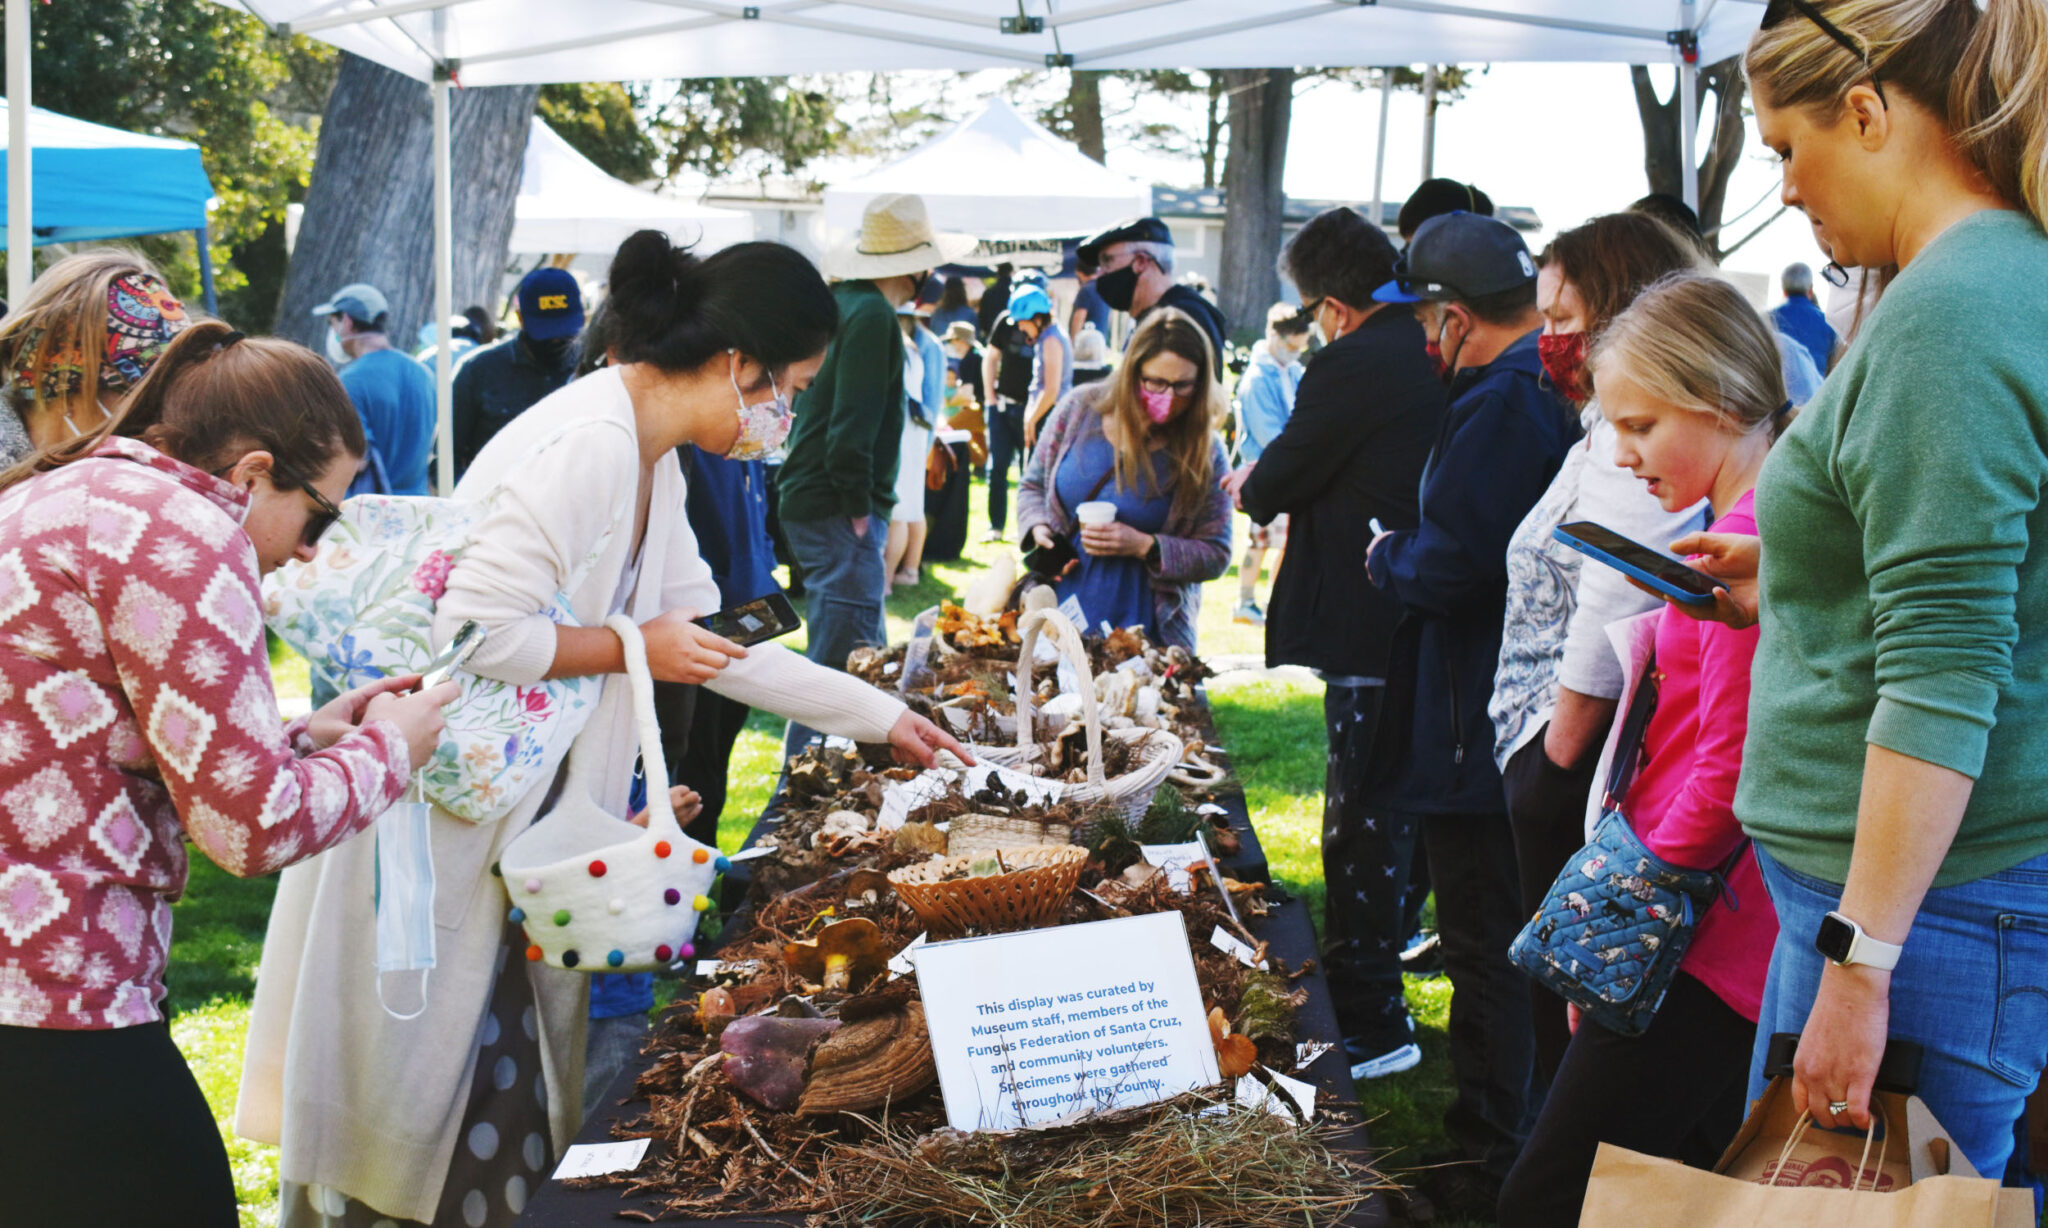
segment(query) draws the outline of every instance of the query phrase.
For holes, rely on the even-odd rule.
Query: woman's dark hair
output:
[[[1585,332],[1597,334],[1625,309],[1644,288],[1674,272],[1703,270],[1709,267],[1698,241],[1656,217],[1633,208],[1629,211],[1603,215],[1557,235],[1544,250],[1538,264],[1557,267],[1564,281],[1576,291],[1586,310]]]
[[[1401,207],[1397,215],[1397,230],[1406,242],[1424,222],[1434,217],[1457,211],[1493,216],[1496,208],[1489,196],[1474,185],[1447,178],[1430,178],[1419,185]]]
[[[328,362],[301,345],[275,338],[247,338],[219,321],[201,321],[188,328],[170,343],[119,413],[92,431],[41,451],[0,474],[0,489],[82,458],[111,436],[137,438],[176,460],[209,472],[227,467],[252,450],[271,452],[278,482],[315,482],[340,455],[359,459],[367,450],[361,419]]]
[[[795,249],[773,242],[748,242],[727,247],[703,259],[675,245],[660,231],[642,230],[626,239],[610,266],[605,339],[620,363],[645,362],[671,373],[694,369],[732,348],[776,372],[823,352],[839,328],[837,303],[815,266]]]
[[[469,321],[469,325],[474,334],[473,339],[480,344],[489,344],[497,339],[498,331],[496,319],[481,305],[474,305],[465,309],[462,314]]]
[[[1312,217],[1283,247],[1277,270],[1293,283],[1305,302],[1328,297],[1362,311],[1373,306],[1372,293],[1393,278],[1397,252],[1383,230],[1349,207],[1335,207]]]
[[[964,279],[956,276],[946,279],[937,304],[938,311],[969,307]]]

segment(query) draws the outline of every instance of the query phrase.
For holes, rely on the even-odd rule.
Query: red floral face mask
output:
[[[1439,379],[1445,378],[1449,373],[1449,367],[1443,355],[1440,341],[1433,339],[1426,343],[1425,352],[1433,364],[1435,372]]]
[[[1544,333],[1538,337],[1539,355],[1542,366],[1559,393],[1575,403],[1585,403],[1593,395],[1587,383],[1585,368],[1591,334],[1579,332],[1568,334]]]

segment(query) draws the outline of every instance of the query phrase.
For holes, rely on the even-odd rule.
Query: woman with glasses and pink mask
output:
[[[1231,498],[1217,483],[1227,466],[1215,428],[1228,408],[1206,330],[1186,314],[1164,306],[1148,314],[1133,336],[1119,369],[1107,380],[1077,387],[1051,412],[1028,467],[1019,496],[1020,539],[1027,548],[1068,538],[1080,554],[1057,581],[1059,596],[1078,600],[1090,628],[1138,626],[1155,642],[1194,650],[1201,584],[1222,575],[1231,560]]]

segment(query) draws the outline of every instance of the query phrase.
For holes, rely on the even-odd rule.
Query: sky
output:
[[[1471,67],[1469,88],[1458,101],[1438,107],[1435,173],[1477,183],[1499,204],[1533,207],[1545,226],[1530,244],[1538,250],[1550,234],[1626,205],[1648,191],[1642,160],[1643,138],[1627,65],[1506,63]],[[1284,190],[1293,198],[1371,200],[1380,93],[1329,83],[1298,89],[1293,110]],[[1748,233],[1778,210],[1778,175],[1769,152],[1756,140],[1752,123],[1727,194],[1727,241]],[[1728,270],[1769,275],[1769,301],[1778,302],[1777,275],[1788,263],[1824,264],[1802,214],[1792,210],[1726,260]],[[1399,203],[1421,181],[1423,102],[1416,91],[1394,91],[1390,111],[1383,199]],[[1168,157],[1112,140],[1107,164],[1142,181],[1171,186],[1200,186],[1199,162]],[[970,113],[977,100],[1015,85],[1008,73],[976,73],[943,81],[946,112]],[[1203,119],[1193,107],[1158,103],[1139,108],[1138,119],[1179,121],[1195,131]],[[1665,65],[1651,70],[1661,90],[1668,92],[1675,70]],[[1030,97],[1011,96],[1029,114],[1047,91],[1043,86]],[[892,90],[916,92],[915,74],[898,74]],[[1712,120],[1708,115],[1698,142],[1704,149]]]

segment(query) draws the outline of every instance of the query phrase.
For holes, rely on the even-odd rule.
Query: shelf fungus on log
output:
[[[931,1085],[937,1077],[922,1004],[911,1000],[881,1014],[846,1023],[817,1047],[797,1111],[802,1115],[871,1111],[897,1102]]]

